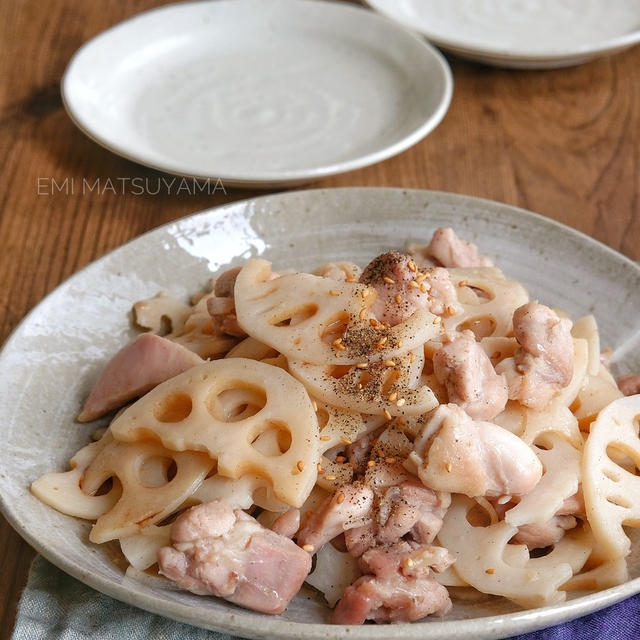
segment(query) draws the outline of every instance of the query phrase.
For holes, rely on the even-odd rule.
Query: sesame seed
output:
[[[422,293],[426,293],[430,290],[424,282],[420,284],[419,288]]]
[[[432,321],[434,325],[440,324],[441,322],[441,318],[438,316],[436,316]]]
[[[303,550],[309,553],[313,553],[315,549],[314,545],[308,544],[304,544],[302,547]]]
[[[363,387],[362,383],[359,382],[356,386],[356,390],[360,391],[361,389],[362,391]]]
[[[340,295],[340,293],[339,291],[335,289],[331,289],[329,292],[330,295],[335,297]]]
[[[485,570],[486,575],[487,574],[492,575],[495,573],[495,569],[491,568],[489,568]]]
[[[299,460],[296,465],[298,471],[303,472],[305,467],[305,465],[303,461],[301,460]]]
[[[374,460],[370,460],[367,462],[367,466],[370,468],[374,467],[376,463]]]
[[[399,304],[401,304],[403,301],[403,299],[401,295],[400,294],[396,294],[394,298],[396,303]]]
[[[416,356],[414,352],[410,352],[409,359],[410,363],[413,363],[415,361],[416,357]]]
[[[312,402],[312,405],[314,412],[317,412],[318,408],[317,403],[314,399]]]
[[[409,557],[408,557],[404,560],[404,564],[406,568],[410,568],[413,567],[414,563],[414,561]]]
[[[375,318],[371,318],[369,321],[370,325],[375,328],[376,327],[378,326],[378,323],[376,319]]]
[[[387,343],[388,339],[388,337],[386,336],[384,336],[379,339],[377,344],[380,346],[382,346]]]
[[[387,276],[384,276],[383,279],[384,282],[391,285],[395,284],[395,281],[391,278]]]
[[[349,445],[352,444],[353,441],[349,438],[345,436],[341,436],[341,441],[345,444]]]
[[[393,464],[396,462],[396,458],[394,457],[387,457],[385,460],[385,462],[389,464]]]
[[[330,436],[326,435],[321,435],[319,439],[322,441],[328,441],[330,440]]]
[[[468,286],[468,282],[466,280],[462,280],[458,283],[458,287],[463,287]]]
[[[335,461],[337,463],[343,463],[346,461],[346,457],[341,455],[337,455],[339,456],[336,456]]]
[[[388,359],[390,360],[385,360],[383,363],[385,367],[394,367],[396,366],[396,362],[392,360]]]
[[[359,316],[358,316],[360,321],[364,321],[366,317],[367,311],[367,310],[368,309],[364,308],[359,312]]]
[[[391,420],[392,417],[390,413],[387,409],[384,409],[383,412],[384,417],[388,420]]]
[[[341,492],[337,495],[336,500],[338,504],[341,504],[345,499],[345,494]]]
[[[388,398],[389,402],[395,402],[398,396],[397,392],[394,391],[394,392],[390,394]]]
[[[448,315],[451,316],[455,315],[456,311],[456,310],[453,306],[449,305],[447,305],[445,310]]]
[[[423,282],[423,280],[427,277],[425,273],[421,273],[419,272],[416,277],[416,281],[419,283]]]
[[[449,461],[447,461],[445,465],[445,468],[447,472],[451,472],[452,470],[452,463]]]
[[[417,267],[414,261],[410,260],[407,265],[410,271],[414,273],[417,271]]]
[[[317,465],[317,470],[318,474],[323,475],[321,474],[325,473],[325,469],[322,467],[320,462],[318,462]]]
[[[397,347],[400,348],[403,346],[403,342],[402,340],[398,340],[397,343]]]
[[[329,475],[325,476],[325,478],[327,481],[332,481],[336,480],[336,476],[334,475]]]
[[[401,407],[405,405],[406,401],[406,399],[405,398],[401,398],[397,400],[396,405],[397,407]]]
[[[409,287],[416,289],[420,287],[419,283],[415,280],[411,280],[409,283]]]
[[[357,369],[367,369],[368,365],[368,363],[364,362],[360,362],[362,363],[358,363],[355,365]]]

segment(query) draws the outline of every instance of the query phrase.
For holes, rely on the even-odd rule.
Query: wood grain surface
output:
[[[374,166],[317,182],[313,186],[396,186],[444,190],[493,199],[531,209],[587,233],[636,260],[640,259],[640,47],[574,68],[549,71],[515,71],[494,69],[450,57],[455,83],[452,105],[442,124],[422,142],[398,156]],[[66,64],[79,46],[100,31],[129,16],[159,4],[151,0],[88,2],[80,0],[4,0],[0,5],[0,341],[4,341],[23,316],[61,281],[99,256],[151,228],[199,210],[260,193],[229,189],[212,195],[135,195],[131,193],[51,193],[51,179],[60,185],[66,178],[89,181],[138,177],[156,179],[163,174],[124,160],[93,143],[73,125],[62,107],[59,85]],[[17,602],[34,553],[2,518],[0,522],[0,640],[10,638]]]

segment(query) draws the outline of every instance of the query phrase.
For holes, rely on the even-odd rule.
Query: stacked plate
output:
[[[367,0],[369,5],[381,13],[422,34],[437,46],[456,54],[493,65],[518,68],[552,68],[578,64],[598,56],[616,52],[640,42],[640,0],[634,0],[509,0]]]

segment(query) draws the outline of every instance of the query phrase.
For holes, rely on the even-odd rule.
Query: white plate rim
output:
[[[230,186],[242,186],[255,188],[274,186],[292,186],[366,167],[399,154],[422,140],[438,126],[448,111],[453,95],[453,76],[447,60],[437,49],[413,32],[357,5],[329,2],[325,0],[289,0],[298,4],[306,3],[329,7],[331,11],[358,12],[359,17],[366,20],[374,19],[416,45],[435,63],[439,79],[443,84],[437,107],[423,122],[407,135],[384,147],[349,160],[328,163],[311,169],[247,173],[225,172],[223,168],[215,172],[204,172],[172,162],[158,162],[141,155],[124,146],[111,142],[108,136],[95,130],[87,120],[74,98],[72,86],[76,66],[87,51],[122,26],[130,24],[151,14],[158,14],[171,9],[210,4],[211,0],[188,0],[183,2],[169,4],[147,10],[126,19],[93,36],[74,53],[63,73],[60,85],[63,105],[70,119],[89,138],[106,149],[129,160],[157,170],[184,177],[200,180],[219,180]],[[216,0],[216,2],[237,2],[243,0]],[[288,0],[277,0],[282,4]]]
[[[498,638],[510,634],[532,631],[573,619],[599,610],[640,592],[640,576],[623,584],[556,605],[503,615],[457,620],[430,620],[423,623],[386,625],[340,626],[317,623],[303,623],[261,616],[259,633],[255,627],[256,619],[243,620],[242,611],[210,612],[206,618],[194,618],[193,607],[175,602],[161,604],[143,592],[131,593],[130,589],[95,575],[67,561],[65,557],[46,547],[22,525],[19,510],[15,510],[0,490],[0,511],[12,526],[36,551],[63,571],[91,587],[116,599],[160,615],[208,629],[239,634],[249,638],[280,638],[288,640],[368,639],[381,640],[389,638],[389,628],[394,630],[393,637],[411,640],[443,640],[447,638],[466,638],[471,633],[479,639]],[[276,205],[281,198],[324,198],[328,194],[383,194],[387,192],[422,195],[434,201],[439,200],[449,204],[473,203],[533,220],[551,230],[578,238],[588,247],[602,252],[622,263],[640,278],[640,265],[588,235],[528,210],[486,199],[439,191],[382,187],[349,187],[334,189],[315,189],[274,194],[232,202],[183,217],[150,230],[114,249],[82,268],[55,288],[24,317],[11,333],[0,350],[0,370],[24,327],[37,317],[44,305],[83,279],[88,271],[98,269],[122,249],[148,240],[155,235],[159,238],[170,228],[192,219],[224,217],[231,208],[265,202]]]
[[[399,12],[389,11],[385,0],[363,0],[367,5],[375,11],[422,35],[435,46],[460,56],[499,66],[506,66],[525,69],[552,68],[575,65],[603,55],[613,54],[640,43],[640,29],[589,44],[570,48],[552,47],[542,52],[534,53],[505,47],[486,45],[470,45],[464,39],[446,38],[437,32],[416,24]]]

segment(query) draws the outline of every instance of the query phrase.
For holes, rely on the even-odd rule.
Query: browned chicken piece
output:
[[[496,371],[506,376],[510,399],[519,401],[523,405],[536,410],[541,410],[550,402],[557,393],[569,384],[572,378],[574,353],[571,332],[571,321],[565,318],[560,318],[551,308],[531,301],[515,310],[513,318],[514,334],[520,347],[512,358],[505,359],[496,367]]]
[[[378,321],[393,326],[405,321],[418,310],[425,310],[438,315],[455,313],[458,309],[457,294],[447,271],[441,268],[434,268],[422,273],[418,272],[417,267],[410,256],[395,251],[391,251],[380,255],[368,264],[360,278],[360,282],[374,287],[378,295],[372,307],[372,311]]]
[[[542,465],[532,449],[521,439],[507,430],[493,423],[474,420],[455,404],[441,405],[434,411],[415,441],[415,455],[419,463],[418,476],[426,486],[438,491],[466,494],[470,497],[483,496],[508,496],[525,494],[536,486],[542,475]]]
[[[81,422],[89,422],[111,411],[144,394],[159,384],[203,362],[202,358],[184,347],[168,339],[152,334],[145,334],[140,335],[122,349],[113,357],[97,380],[85,403],[83,408],[77,419]]]
[[[449,401],[460,406],[474,419],[490,420],[503,411],[508,399],[508,392],[506,382],[503,376],[496,373],[489,357],[476,341],[472,331],[465,331],[452,339],[445,336],[443,346],[434,353],[433,360],[434,373],[439,382],[445,386]]]
[[[640,393],[640,374],[632,374],[634,373],[621,376],[616,380],[618,387],[622,393],[626,396],[634,395]]]
[[[161,548],[157,554],[160,572],[179,586],[195,593],[219,596],[241,606],[264,613],[280,614],[299,590],[311,568],[311,556],[288,538],[263,527],[252,517],[220,500],[192,507],[177,518],[171,529],[171,546]]]
[[[242,267],[235,267],[224,272],[216,279],[214,287],[214,296],[207,300],[207,310],[213,321],[215,328],[221,333],[242,338],[246,337],[247,333],[238,325],[235,309],[234,292],[235,282]]]
[[[377,491],[372,509],[370,523],[345,531],[345,541],[347,549],[351,555],[358,557],[374,546],[390,544],[399,540],[408,534],[412,540],[422,544],[430,544],[441,528],[446,507],[438,494],[423,485],[417,478],[410,476],[396,484],[382,488]]]
[[[370,458],[373,447],[378,437],[386,428],[386,423],[378,428],[361,436],[354,442],[346,446],[345,450],[346,456],[351,466],[356,474],[363,474],[367,469],[367,464]]]
[[[229,269],[224,272],[215,280],[214,289],[214,295],[220,297],[233,297],[236,279],[241,270],[241,267],[235,267]]]
[[[341,486],[332,496],[330,496],[310,515],[297,535],[298,544],[311,552],[318,549],[323,545],[347,530],[365,524],[373,505],[374,497],[373,490],[361,481]]]
[[[543,548],[556,544],[563,537],[567,530],[574,528],[577,524],[576,518],[570,515],[555,515],[549,521],[542,523],[534,523],[522,525],[518,527],[518,531],[511,540],[514,543],[527,545],[529,550]]]
[[[464,240],[457,236],[452,228],[440,228],[435,231],[429,244],[425,246],[416,245],[412,246],[412,252],[418,253],[425,258],[434,260],[441,265],[448,268],[494,266],[491,260],[479,254],[477,247],[472,243]]]
[[[405,542],[400,542],[393,545],[373,548],[365,553],[359,561],[364,574],[348,587],[335,608],[332,621],[337,624],[361,624],[368,620],[379,622],[408,622],[418,620],[430,615],[445,615],[451,608],[451,602],[446,588],[435,581],[431,575],[431,566],[440,572],[450,565],[452,560],[443,548],[412,546]]]

